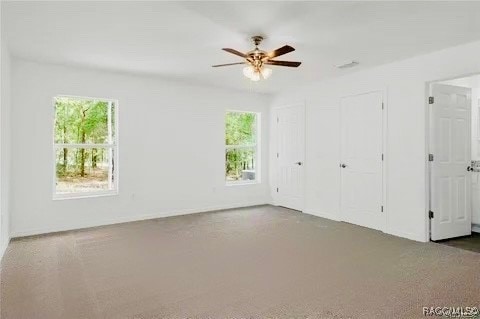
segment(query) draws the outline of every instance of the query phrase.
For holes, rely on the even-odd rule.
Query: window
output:
[[[226,134],[225,138],[226,142],[225,156],[226,180],[227,184],[255,183],[259,181],[259,172],[258,168],[259,156],[259,123],[260,113],[228,111],[226,114]]]
[[[54,151],[55,175],[54,197],[55,199],[113,194],[117,194],[118,172],[118,160],[116,123],[117,107],[118,102],[111,100],[75,97],[59,96],[54,99],[55,112],[54,133]]]

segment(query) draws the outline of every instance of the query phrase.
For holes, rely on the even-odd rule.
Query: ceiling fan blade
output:
[[[222,50],[244,58],[247,58],[247,55],[243,53],[233,49],[229,48],[223,48]]]
[[[286,45],[273,51],[267,54],[268,58],[274,58],[296,50],[294,48],[288,45]]]
[[[226,66],[237,65],[246,64],[246,62],[239,62],[235,63],[231,63],[225,64],[214,65],[211,67],[221,67]]]
[[[264,64],[273,65],[283,66],[290,67],[297,67],[301,65],[301,62],[285,61],[279,61],[269,60],[265,62],[264,63]]]

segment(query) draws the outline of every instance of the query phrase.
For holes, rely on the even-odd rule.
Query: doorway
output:
[[[430,237],[431,241],[440,241],[455,238],[460,238],[464,241],[477,236],[471,236],[472,232],[480,230],[480,128],[479,121],[480,75],[476,75],[449,80],[430,83],[429,88],[428,108],[429,114],[428,166]]]

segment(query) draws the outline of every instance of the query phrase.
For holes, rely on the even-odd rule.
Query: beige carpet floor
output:
[[[422,306],[480,306],[480,254],[433,243],[421,243],[399,238],[357,226],[328,220],[277,207],[261,206],[249,208],[198,214],[129,223],[13,240],[2,262],[1,277],[1,317],[10,319],[141,318],[423,318]]]

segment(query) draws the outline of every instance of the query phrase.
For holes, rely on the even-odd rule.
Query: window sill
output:
[[[251,185],[260,184],[260,181],[255,180],[253,181],[242,181],[226,182],[226,186],[242,186]]]
[[[114,196],[118,195],[118,191],[114,190],[116,191],[111,190],[113,191],[95,192],[81,193],[61,194],[54,194],[53,196],[53,201],[62,200],[83,199],[101,197]]]

